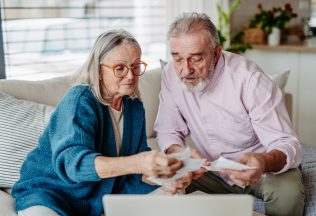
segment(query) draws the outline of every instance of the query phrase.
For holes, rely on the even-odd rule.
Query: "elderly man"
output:
[[[226,193],[251,194],[264,200],[266,215],[302,215],[304,206],[304,190],[301,173],[298,168],[302,158],[301,146],[296,135],[293,131],[289,117],[285,107],[282,91],[265,75],[257,65],[241,56],[221,50],[217,30],[208,16],[204,14],[193,13],[180,16],[170,27],[168,37],[170,44],[172,59],[165,67],[162,76],[162,81],[159,110],[154,129],[157,133],[157,142],[162,151],[169,153],[182,151],[185,147],[184,138],[190,134],[200,156],[212,161],[222,156],[256,168],[257,169],[245,171],[223,170],[219,172],[207,172],[200,178],[193,181],[187,189],[188,193],[199,190],[209,193],[221,194]]]

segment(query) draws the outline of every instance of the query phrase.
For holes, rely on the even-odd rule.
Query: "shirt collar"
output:
[[[225,59],[223,53],[221,53],[221,55],[215,67],[214,73],[213,74],[209,82],[206,86],[200,93],[200,95],[204,94],[204,93],[212,90],[219,78],[222,73],[222,72],[224,68],[225,63]]]

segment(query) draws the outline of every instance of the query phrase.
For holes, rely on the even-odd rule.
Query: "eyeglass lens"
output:
[[[139,63],[132,65],[130,68],[127,66],[123,64],[116,65],[113,69],[116,76],[120,77],[124,76],[128,74],[129,69],[131,69],[132,73],[137,76],[140,75],[141,75],[145,72],[146,68],[146,65],[143,63]]]

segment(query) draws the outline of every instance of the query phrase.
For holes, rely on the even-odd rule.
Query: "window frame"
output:
[[[0,20],[1,18],[0,23],[0,79],[6,79],[5,63],[4,50],[3,38],[2,25],[2,12],[0,9]],[[0,8],[2,8],[1,5],[1,1],[0,4]]]

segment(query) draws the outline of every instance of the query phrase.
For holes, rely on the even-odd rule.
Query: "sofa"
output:
[[[61,77],[47,80],[39,81],[5,80],[0,80],[0,181],[0,216],[15,216],[17,215],[14,209],[14,200],[10,194],[10,189],[19,176],[19,169],[27,153],[36,146],[38,137],[49,120],[50,115],[68,88],[72,85],[73,77],[70,76],[66,77]],[[139,86],[146,113],[146,121],[148,144],[153,148],[157,148],[155,144],[155,134],[153,130],[153,126],[159,105],[159,97],[161,74],[161,69],[158,69],[144,73],[140,80]],[[316,215],[316,146],[304,146],[302,168],[306,193],[306,198],[305,215]],[[270,77],[282,88],[284,88],[289,71],[279,74]],[[253,210],[264,213],[263,203],[260,199],[255,199]],[[188,136],[187,142],[190,146],[195,147]],[[285,96],[290,99],[289,95]]]

